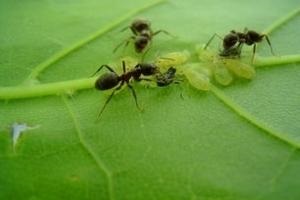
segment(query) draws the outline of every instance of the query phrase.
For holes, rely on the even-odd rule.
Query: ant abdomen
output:
[[[119,78],[119,76],[115,73],[106,73],[102,75],[96,80],[95,85],[96,89],[101,90],[107,90],[112,88],[118,85],[120,81]]]
[[[226,35],[223,40],[223,45],[224,49],[227,49],[232,47],[237,43],[239,39],[236,34],[231,33],[227,35]]]

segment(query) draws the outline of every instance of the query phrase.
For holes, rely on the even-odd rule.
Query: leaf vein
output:
[[[157,0],[134,10],[130,11],[124,15],[118,18],[114,21],[107,25],[105,27],[98,30],[85,38],[80,40],[76,42],[70,46],[63,49],[44,61],[36,66],[29,75],[24,81],[24,82],[28,82],[29,80],[36,79],[42,71],[43,71],[48,67],[65,57],[71,53],[77,50],[101,36],[108,32],[129,18],[141,12],[157,5],[166,1],[167,0]]]
[[[107,179],[108,185],[108,189],[109,199],[113,200],[113,176],[112,172],[108,169],[104,162],[102,161],[100,157],[98,157],[89,144],[84,140],[83,133],[80,127],[80,123],[78,121],[75,113],[71,107],[66,97],[64,96],[62,96],[62,100],[67,109],[69,113],[75,128],[79,140],[82,147],[88,154],[96,164],[100,171],[104,172],[105,175]]]
[[[276,138],[297,149],[299,149],[300,145],[296,142],[286,136],[285,134],[273,129],[263,122],[258,119],[252,115],[239,105],[236,103],[229,97],[216,87],[213,85],[211,85],[211,90],[213,94],[227,106],[240,116],[245,119],[250,123],[260,129],[264,131],[275,138]]]

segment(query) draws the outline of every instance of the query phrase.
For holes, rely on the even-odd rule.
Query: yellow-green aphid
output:
[[[226,67],[223,61],[221,60],[216,59],[214,62],[213,73],[215,80],[222,85],[226,86],[230,84],[233,80],[233,78],[231,74],[227,68]]]
[[[154,64],[158,66],[158,67],[163,69],[166,70],[170,67],[179,66],[187,62],[187,61],[190,57],[191,56],[189,51],[185,50],[184,51],[178,52],[173,52],[165,54],[159,57],[155,60]]]
[[[210,82],[211,70],[208,68],[201,65],[201,63],[190,63],[186,65],[185,65],[182,67],[183,73],[186,77],[190,84],[197,89],[206,91],[210,90]]]
[[[208,62],[212,63],[214,61],[216,54],[208,49],[207,47],[207,49],[203,49],[204,47],[204,45],[197,45],[196,48],[196,52],[197,50],[199,60],[203,62]]]
[[[204,50],[202,45],[197,45],[196,48],[196,50],[198,54],[199,60],[200,60],[205,63],[208,67],[210,67],[213,73],[215,80],[222,85],[224,85],[224,86],[228,85],[232,82],[233,78],[232,76],[224,64],[224,61],[215,53],[207,49]]]
[[[228,69],[237,76],[240,77],[248,79],[252,79],[255,75],[255,71],[254,67],[251,66],[245,63],[238,61],[240,60],[225,58],[227,59],[222,59],[224,60],[224,64],[227,68]]]

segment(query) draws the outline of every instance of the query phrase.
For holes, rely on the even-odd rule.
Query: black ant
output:
[[[219,55],[224,57],[233,56],[240,56],[241,52],[242,45],[245,44],[249,46],[253,45],[253,53],[251,61],[253,62],[256,50],[256,43],[258,43],[262,42],[263,38],[265,38],[270,48],[272,54],[275,55],[270,41],[268,36],[266,34],[262,34],[258,33],[255,31],[245,28],[244,32],[238,32],[233,30],[223,38],[216,34],[213,35],[207,43],[204,48],[205,50],[216,35],[217,36],[221,39],[223,40],[223,48],[224,48],[220,53]]]
[[[131,91],[135,101],[135,103],[138,109],[141,110],[141,109],[138,104],[137,99],[136,93],[129,81],[130,81],[132,77],[135,81],[147,80],[147,81],[151,79],[141,78],[141,75],[147,76],[154,75],[159,72],[157,67],[154,64],[142,63],[137,64],[134,68],[127,72],[126,73],[126,68],[125,61],[122,61],[123,74],[119,75],[109,66],[108,65],[104,65],[100,66],[98,70],[91,76],[93,76],[98,73],[98,72],[104,68],[108,69],[110,71],[106,73],[105,73],[98,78],[95,83],[95,88],[99,90],[107,90],[116,87],[111,94],[107,99],[98,116],[98,118],[100,117],[104,110],[106,106],[112,98],[116,91],[120,90],[125,83],[126,83],[129,88]]]
[[[176,68],[172,67],[171,67],[164,73],[158,73],[156,76],[156,80],[157,86],[162,87],[170,85],[174,80],[176,72]],[[176,80],[174,83],[178,83]]]
[[[135,50],[137,53],[141,53],[145,50],[147,46],[149,46],[154,36],[160,33],[164,33],[168,35],[170,35],[171,34],[164,30],[160,30],[153,32],[151,28],[151,24],[149,21],[140,19],[136,19],[138,20],[134,20],[130,26],[123,29],[122,31],[126,30],[129,27],[134,35],[132,36],[128,39],[120,43],[113,51],[114,52],[116,52],[119,47],[125,43],[125,48],[129,43],[130,41],[134,41]]]

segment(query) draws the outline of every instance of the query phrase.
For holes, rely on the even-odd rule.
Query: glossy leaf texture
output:
[[[236,79],[228,86],[214,85],[210,91],[201,91],[191,87],[185,79],[179,84],[174,84],[164,88],[150,87],[146,84],[134,83],[139,102],[143,108],[143,113],[137,109],[129,90],[125,88],[115,95],[104,112],[100,120],[96,121],[98,113],[111,91],[101,92],[93,89],[93,85],[87,85],[85,89],[76,91],[66,89],[65,93],[55,92],[56,84],[51,95],[41,97],[33,95],[23,99],[0,99],[0,199],[146,199],[249,200],[300,199],[300,121],[300,63],[277,64],[266,67],[257,67],[253,80]],[[77,1],[42,0],[38,1],[0,1],[0,98],[5,89],[49,83],[50,85],[60,82],[89,78],[101,64],[119,63],[123,56],[136,56],[131,45],[113,55],[112,50],[117,44],[130,36],[130,31],[119,32],[134,19],[140,17],[150,19],[154,30],[164,29],[177,37],[172,37],[162,34],[155,36],[150,52],[145,59],[149,61],[154,60],[157,55],[170,52],[188,50],[192,53],[192,61],[196,62],[195,46],[206,42],[215,32],[223,36],[233,29],[242,31],[245,27],[262,32],[283,19],[281,24],[268,33],[277,56],[300,54],[300,17],[298,0],[226,1],[211,0],[129,1]],[[26,124],[33,128],[23,132],[14,147],[11,128],[14,123]],[[258,45],[257,56],[272,57],[266,41]],[[250,60],[252,48],[244,48],[246,59]],[[220,42],[216,38],[211,47],[218,50]],[[285,18],[293,12],[293,17]]]

